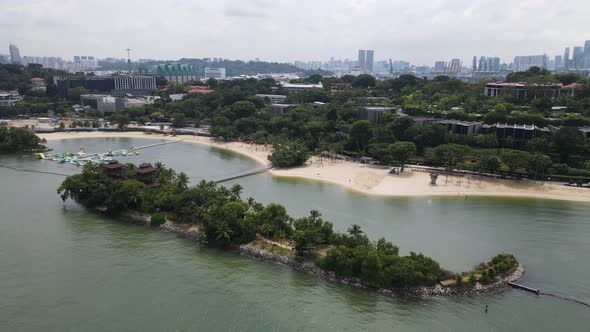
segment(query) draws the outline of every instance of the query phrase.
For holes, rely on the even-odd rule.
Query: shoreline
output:
[[[495,179],[480,177],[467,177],[451,175],[440,175],[436,186],[429,186],[430,178],[428,173],[418,172],[406,172],[400,175],[392,175],[388,173],[388,167],[355,163],[348,161],[322,159],[318,157],[312,157],[305,166],[286,169],[272,169],[268,172],[274,177],[300,179],[330,183],[358,193],[375,196],[396,197],[455,197],[467,199],[469,197],[528,198],[546,199],[566,201],[590,202],[590,189],[564,186],[559,184],[535,183],[528,181],[522,181]],[[84,132],[74,133],[61,132],[37,134],[40,138],[44,138],[48,141],[65,139],[86,138],[142,138],[172,140],[181,140],[185,142],[207,145],[216,148],[229,150],[249,158],[265,166],[271,166],[267,158],[271,149],[267,146],[255,145],[239,142],[213,142],[210,137],[181,135],[175,137],[156,134],[146,134],[142,132]]]
[[[396,288],[372,288],[355,278],[338,277],[334,272],[322,270],[318,265],[308,262],[299,262],[292,257],[283,256],[263,249],[253,248],[246,244],[234,246],[229,250],[241,256],[248,257],[266,263],[283,266],[330,281],[335,282],[355,288],[389,296],[407,296],[428,297],[481,295],[510,288],[508,282],[515,282],[524,277],[525,271],[524,267],[520,262],[511,274],[501,277],[489,284],[482,284],[478,282],[470,287],[451,287],[438,284],[434,286],[419,286]],[[150,226],[150,216],[132,211],[125,211],[114,219],[134,224],[146,226],[151,229],[174,234],[194,242],[199,238],[199,230],[169,221],[156,227]]]

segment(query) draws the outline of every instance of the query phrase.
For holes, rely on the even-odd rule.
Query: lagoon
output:
[[[294,331],[298,330],[509,331],[586,330],[590,323],[590,308],[552,297],[534,295],[511,289],[476,297],[444,298],[394,298],[354,289],[282,267],[266,264],[219,250],[198,248],[192,242],[139,226],[124,224],[87,211],[70,201],[63,203],[55,191],[63,177],[21,172],[0,168],[0,281],[0,331],[71,331],[140,330],[145,331],[246,330]],[[443,267],[462,271],[502,250],[513,252],[528,270],[522,283],[542,290],[590,302],[590,204],[550,200],[485,198],[385,198],[353,193],[334,185],[302,180],[275,178],[266,173],[225,183],[240,183],[244,188],[244,197],[251,196],[264,203],[277,202],[286,206],[292,216],[302,216],[312,209],[318,210],[341,231],[353,223],[359,224],[371,238],[384,237],[400,246],[402,252],[419,251],[439,261]],[[162,162],[167,166],[187,173],[193,182],[203,179],[214,180],[260,168],[254,161],[228,151],[207,146],[181,142],[139,151],[139,156],[120,158],[121,162]],[[88,153],[152,144],[154,139],[124,138],[50,140],[55,152],[75,152],[83,145]],[[80,170],[73,166],[37,160],[25,154],[14,156],[0,156],[0,164],[23,168],[71,174]]]

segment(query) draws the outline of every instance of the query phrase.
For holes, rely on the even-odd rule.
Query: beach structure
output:
[[[149,163],[145,163],[140,164],[135,170],[136,178],[140,181],[149,186],[157,186],[158,184],[156,181],[157,170]]]
[[[125,165],[120,163],[116,160],[112,160],[107,163],[105,163],[101,164],[101,167],[108,176],[113,177],[122,177],[123,175],[123,170],[125,169]]]

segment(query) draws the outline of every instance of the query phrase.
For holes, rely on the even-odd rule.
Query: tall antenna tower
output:
[[[127,54],[127,60],[128,74],[131,74],[132,72],[132,67],[130,57],[130,53],[131,49],[127,48],[126,50]]]

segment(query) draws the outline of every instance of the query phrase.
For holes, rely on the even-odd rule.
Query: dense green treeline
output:
[[[46,148],[41,144],[42,140],[37,136],[28,128],[12,128],[0,126],[0,153],[7,153],[18,152],[26,150],[37,149],[41,149]]]
[[[50,109],[63,114],[67,111],[68,103],[56,100],[57,88],[53,81],[53,77],[67,74],[67,72],[43,68],[41,65],[33,64],[26,66],[11,64],[0,64],[0,91],[16,91],[23,96],[23,100],[10,107],[0,107],[0,117],[13,117],[19,115],[46,115]],[[45,89],[33,89],[31,79],[35,77],[43,78],[47,85]]]
[[[208,81],[207,85],[215,87],[215,93],[189,96],[178,102],[166,102],[127,110],[128,117],[143,122],[182,118],[182,123],[209,124],[213,137],[228,140],[250,140],[259,143],[272,143],[281,150],[274,157],[277,166],[292,166],[301,164],[300,158],[309,155],[300,148],[304,147],[312,153],[328,152],[371,156],[384,163],[397,163],[402,165],[409,160],[438,165],[490,172],[502,171],[520,174],[526,176],[556,173],[565,169],[564,164],[573,171],[568,174],[587,174],[590,170],[586,160],[590,159],[590,145],[575,127],[590,124],[590,91],[586,86],[577,90],[575,97],[566,96],[555,99],[539,98],[527,101],[501,97],[490,98],[483,95],[485,80],[478,84],[469,84],[447,77],[438,77],[433,80],[425,80],[409,75],[390,80],[378,81],[367,75],[324,78],[317,74],[298,81],[305,83],[322,82],[325,88],[296,92],[283,91],[272,79],[258,80]],[[375,103],[396,108],[407,114],[444,119],[473,120],[478,119],[486,123],[535,124],[542,127],[551,124],[564,127],[554,135],[547,134],[528,141],[519,140],[509,137],[501,139],[492,134],[461,135],[452,133],[442,124],[419,124],[411,117],[388,113],[383,115],[377,124],[358,118],[358,107]],[[286,102],[299,104],[284,114],[272,115],[266,109],[267,102],[253,95],[258,94],[279,93],[288,95]],[[448,147],[429,151],[445,144],[462,145],[465,151],[452,162],[441,161],[436,152],[446,152]],[[506,162],[504,150],[520,150],[525,158],[516,168]],[[515,79],[527,81],[544,80],[548,73],[531,69]],[[553,81],[587,83],[578,75],[551,75]],[[567,105],[567,111],[559,118],[553,118],[552,105]],[[332,91],[332,86],[348,83],[355,87]],[[401,150],[392,146],[397,142],[409,143]],[[317,101],[328,103],[323,105],[310,104]]]
[[[343,154],[354,157],[370,156],[385,164],[404,164],[409,161],[478,171],[512,173],[520,176],[539,177],[552,174],[567,177],[590,176],[590,145],[577,126],[590,126],[590,84],[577,74],[554,75],[535,67],[528,71],[509,75],[508,81],[575,83],[581,83],[573,95],[565,94],[553,99],[541,96],[531,99],[517,99],[511,96],[489,98],[483,94],[486,79],[474,85],[443,76],[428,80],[409,75],[380,81],[369,75],[335,77],[323,77],[317,73],[297,81],[305,83],[322,83],[325,88],[294,92],[285,91],[274,79],[241,79],[221,81],[190,82],[209,86],[215,92],[206,94],[192,94],[179,101],[170,101],[166,92],[159,92],[163,98],[150,105],[130,108],[110,118],[122,129],[131,122],[171,122],[175,128],[190,125],[209,125],[212,136],[217,139],[254,141],[260,144],[274,144],[275,152],[271,157],[274,164],[281,167],[301,165],[310,155],[324,152]],[[550,124],[563,127],[555,133],[545,132],[528,141],[509,136],[497,137],[495,133],[468,135],[453,134],[443,124],[423,124],[411,117],[392,113],[384,114],[376,124],[359,118],[358,108],[367,105],[389,106],[406,114],[430,118],[464,120],[479,120],[485,123],[534,124],[542,128]],[[27,99],[13,107],[3,108],[0,112],[31,114],[50,107],[62,114],[67,103],[58,105],[53,101],[28,103]],[[257,94],[286,94],[286,102],[298,105],[284,114],[273,115],[266,109],[269,101],[255,96]],[[464,152],[450,162],[442,160],[439,154],[449,150],[448,144],[465,146]],[[523,158],[520,163],[510,163],[505,150],[520,150]],[[96,111],[86,116],[99,116]],[[394,146],[399,141],[408,144]]]

